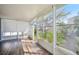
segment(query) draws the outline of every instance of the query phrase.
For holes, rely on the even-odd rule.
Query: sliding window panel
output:
[[[56,23],[57,27],[57,46],[59,46],[65,49],[66,50],[62,50],[65,51],[63,53],[67,51],[68,51],[68,54],[79,54],[79,13],[78,15],[79,9],[79,4],[69,4],[71,5],[67,5],[63,7],[65,9],[63,9],[61,14],[60,14],[58,19],[57,20],[57,25]],[[73,8],[73,6],[74,6],[74,7]]]
[[[48,26],[47,28],[46,26],[46,30],[44,34],[45,36],[46,34],[46,38],[48,42],[52,45],[53,41],[53,32],[52,28],[54,28],[52,26]]]
[[[39,39],[43,40],[43,30],[42,26],[40,27],[38,27],[38,33],[37,31],[38,35],[38,39],[41,40]]]

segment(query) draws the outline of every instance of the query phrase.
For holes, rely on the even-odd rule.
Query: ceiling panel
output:
[[[51,7],[52,6],[48,4],[44,5],[46,4],[41,5],[41,4],[36,5],[32,4],[34,5],[30,4],[31,5],[23,4],[2,4],[4,5],[0,5],[0,16],[3,18],[7,18],[11,19],[20,20],[31,21],[33,17],[34,18],[37,14],[38,16],[38,12],[39,13],[43,10],[47,9]]]
[[[5,18],[17,20],[26,21],[31,21],[36,17],[42,16],[46,14],[52,10],[52,5],[50,4],[0,4],[0,16],[1,18]],[[62,6],[61,4],[60,6],[58,5],[57,4],[58,8],[61,6]]]

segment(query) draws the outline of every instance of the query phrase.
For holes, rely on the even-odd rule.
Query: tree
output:
[[[58,27],[57,31],[58,29],[57,36],[57,43],[58,45],[62,44],[64,40],[67,33],[67,31],[69,27],[68,25],[67,27],[63,20],[65,18],[67,18],[65,17],[71,13],[69,12],[65,12],[64,9],[60,11],[59,14],[56,15]]]
[[[78,37],[79,35],[79,15],[77,16],[75,16],[74,19],[74,26],[75,24],[74,29],[77,29],[76,33]]]

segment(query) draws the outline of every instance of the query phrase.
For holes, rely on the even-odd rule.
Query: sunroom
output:
[[[29,55],[27,54],[32,55],[32,54],[35,55],[40,55],[38,54],[43,55],[75,55],[79,54],[79,28],[78,24],[79,18],[78,19],[79,14],[78,13],[79,9],[78,4],[76,5],[72,4],[66,5],[68,4],[1,4],[0,7],[0,25],[1,23],[0,29],[1,27],[0,32],[0,54],[3,55]]]

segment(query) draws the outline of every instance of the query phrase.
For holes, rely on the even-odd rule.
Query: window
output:
[[[18,32],[18,35],[22,35],[22,32]]]
[[[16,36],[17,34],[17,32],[11,32],[11,36]]]
[[[51,27],[47,27],[46,33],[46,35],[47,33],[46,38],[51,45],[53,41],[53,32],[52,28],[53,30],[52,25]]]
[[[4,35],[2,36],[10,36],[10,32],[6,32],[2,34]]]
[[[58,17],[57,22],[57,45],[62,47],[66,49],[75,53],[79,54],[79,12],[78,14],[79,10],[79,6],[78,8],[79,5],[78,5],[70,4],[72,5],[68,5],[64,7],[64,10],[61,10],[64,12],[60,13],[59,19]],[[62,15],[63,13],[63,17]],[[76,7],[73,7],[74,6]],[[73,9],[74,9],[74,10],[73,11]]]
[[[43,35],[42,28],[38,28],[38,33],[37,31],[38,35],[38,39],[43,39]]]

